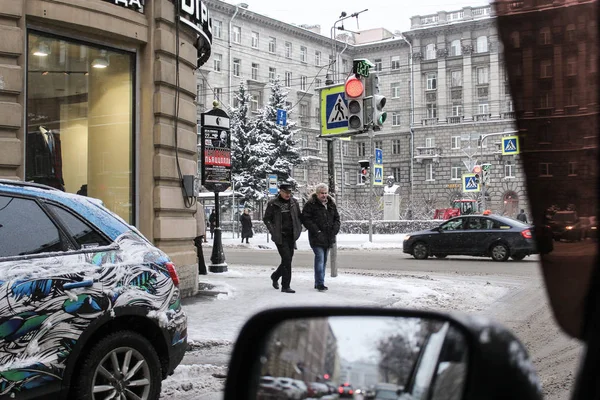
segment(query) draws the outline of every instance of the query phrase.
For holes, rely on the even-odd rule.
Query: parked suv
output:
[[[187,320],[180,303],[179,280],[174,265],[164,253],[155,247],[134,228],[105,208],[99,200],[66,193],[46,186],[0,179],[0,366],[0,397],[21,398],[74,398],[79,399],[124,398],[159,399],[162,380],[172,373],[183,357],[187,343]]]

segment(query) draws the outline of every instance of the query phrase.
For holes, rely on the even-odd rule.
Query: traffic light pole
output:
[[[328,178],[329,194],[337,201],[335,194],[335,169],[334,158],[335,142],[332,138],[327,141],[328,172]],[[329,258],[330,260],[331,277],[337,277],[337,243],[334,243],[330,250]]]
[[[373,242],[372,235],[373,237],[373,171],[374,159],[373,155],[374,151],[373,143],[374,135],[374,131],[370,129],[369,134],[370,141],[369,154],[369,173],[368,177],[369,181],[369,242]]]

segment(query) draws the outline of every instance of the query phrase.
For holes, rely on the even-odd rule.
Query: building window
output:
[[[357,155],[360,157],[365,157],[367,153],[366,150],[366,143],[364,142],[360,143],[357,143]]]
[[[396,70],[400,69],[400,56],[391,56],[391,68],[392,70]]]
[[[233,75],[237,77],[241,76],[240,75],[241,67],[241,60],[239,59],[235,59],[234,57],[233,62]]]
[[[435,180],[434,173],[434,166],[432,162],[431,162],[426,165],[426,179],[427,181],[431,181]]]
[[[510,38],[510,42],[513,48],[518,49],[516,48],[520,48],[520,35],[518,31],[515,31],[511,33]]]
[[[436,58],[435,49],[435,45],[433,44],[429,44],[426,46],[425,59],[428,60],[432,60]]]
[[[453,56],[460,56],[462,53],[461,43],[460,40],[455,40],[451,42],[450,55]]]
[[[350,185],[349,177],[349,173],[348,171],[344,171],[344,185]]]
[[[320,127],[321,122],[321,118],[320,109],[321,108],[317,107],[314,109],[317,123]]]
[[[322,140],[318,138],[316,140],[316,147],[318,151],[318,153],[321,153],[322,151]]]
[[[378,71],[376,72],[382,71],[382,59],[376,59],[374,60],[375,68],[374,66],[374,71]]]
[[[553,71],[552,66],[552,62],[549,60],[542,60],[540,64],[540,78],[548,78],[552,77]]]
[[[289,88],[290,87],[292,86],[292,72],[286,71],[285,74],[285,86]]]
[[[396,82],[394,83],[392,83],[391,86],[392,98],[399,98],[400,96],[400,83]]]
[[[425,147],[429,148],[434,147],[434,138],[432,137],[426,137],[425,140]]]
[[[223,22],[218,20],[214,20],[213,18],[213,37],[216,38],[222,38],[222,34]]]
[[[317,78],[315,80],[315,89],[321,87],[322,83],[321,79]]]
[[[552,142],[552,135],[550,130],[548,126],[546,125],[540,125],[538,129],[538,142],[541,144],[551,144]]]
[[[302,91],[306,91],[307,89],[307,79],[309,79],[305,76],[301,76],[300,81],[300,90]]]
[[[572,56],[567,59],[566,72],[567,76],[575,76],[577,73],[577,58],[573,56]]]
[[[106,207],[131,224],[135,224],[135,210],[136,198],[134,188],[135,167],[134,124],[136,113],[135,66],[136,54],[34,32],[29,32],[27,41],[29,55],[42,43],[52,52],[48,57],[31,55],[27,60],[27,90],[24,147],[25,180],[50,186],[71,193],[75,193],[87,187],[87,195],[101,200]],[[79,58],[81,54],[87,55],[88,65]],[[47,81],[61,82],[59,87]],[[46,76],[38,71],[50,71]],[[71,72],[71,76],[63,76],[64,72]],[[61,49],[64,49],[64,56],[60,57]]]
[[[213,89],[214,97],[217,100],[221,100],[222,98],[223,93],[223,89],[221,88],[215,88]]]
[[[565,40],[569,43],[575,42],[576,38],[576,28],[574,24],[569,24],[566,29]]]
[[[547,177],[552,176],[551,171],[551,163],[540,163],[539,166],[540,176]]]
[[[437,74],[435,73],[428,73],[426,76],[426,85],[427,83],[426,89],[429,90],[436,90],[437,88]]]
[[[306,182],[308,182],[308,168],[304,167],[302,170],[303,181]]]
[[[552,93],[548,91],[543,93],[539,96],[539,108],[552,108],[553,106]]]
[[[401,125],[400,120],[400,113],[398,112],[392,112],[392,126],[399,126]]]
[[[546,27],[540,30],[539,35],[539,41],[540,45],[547,45],[551,44],[551,33],[550,28]]]
[[[307,103],[306,102],[302,102],[301,104],[300,102],[300,122],[302,126],[308,126],[309,124],[309,107]]]
[[[400,154],[401,148],[401,140],[399,139],[394,139],[392,142],[392,154],[396,155],[399,154]]]
[[[259,46],[259,33],[253,31],[252,34],[252,43],[251,43],[253,48],[258,48]]]
[[[461,140],[461,136],[452,136],[451,139],[451,148],[454,149],[460,149]]]
[[[463,109],[462,104],[454,104],[452,107],[452,116],[462,116],[463,114]]]
[[[269,52],[272,53],[276,53],[276,38],[274,37],[270,37],[269,40]]]
[[[251,106],[250,108],[252,112],[258,112],[260,108],[261,104],[262,96],[262,92],[258,91],[255,91],[251,92],[251,97],[250,102],[251,100]]]
[[[220,54],[214,54],[213,59],[213,67],[214,71],[219,72],[221,71],[222,59],[222,55]]]
[[[319,51],[315,51],[315,66],[321,66],[321,52]]]
[[[458,70],[459,71],[452,71],[451,74],[451,86],[454,87],[462,87],[462,71]]]
[[[566,92],[566,100],[565,105],[568,106],[578,105],[577,100],[577,91],[574,89],[567,89]]]
[[[461,180],[462,171],[462,167],[460,163],[453,163],[451,167],[451,180]]]
[[[241,43],[241,27],[237,26],[233,26],[232,35],[232,41],[235,43]]]
[[[487,103],[482,103],[478,104],[478,114],[489,114],[489,104]]]
[[[394,181],[396,182],[400,182],[401,176],[401,170],[399,167],[395,167],[391,170],[393,171]]]
[[[259,64],[256,63],[252,63],[252,69],[251,73],[252,79],[256,81],[258,80],[258,76]]]
[[[480,85],[487,85],[489,82],[489,71],[488,67],[478,67],[477,70],[477,84]]]
[[[343,156],[348,156],[349,154],[349,143],[347,141],[343,141],[345,142],[342,142],[342,150]]]
[[[293,58],[292,57],[292,43],[290,42],[285,42],[285,57],[289,59]]]
[[[269,79],[270,81],[274,81],[276,78],[276,68],[274,67],[269,67]]]
[[[514,112],[514,104],[512,100],[508,100],[506,103],[506,111],[509,112]]]
[[[505,172],[505,178],[513,178],[515,177],[514,172],[514,166],[512,163],[512,161],[506,161],[504,168]]]
[[[348,60],[346,59],[342,59],[342,71],[345,73],[350,71],[349,66]]]
[[[437,104],[435,103],[429,103],[426,105],[427,117],[425,118],[437,118]]]
[[[570,176],[574,176],[578,175],[577,170],[578,163],[576,162],[569,162],[568,167],[568,175]]]
[[[476,43],[476,47],[477,53],[481,53],[488,52],[488,40],[486,36],[481,36],[477,38]]]
[[[306,136],[302,135],[300,138],[300,144],[301,148],[308,148],[308,138]]]
[[[307,48],[303,46],[301,46],[300,49],[300,58],[301,62],[307,62]]]

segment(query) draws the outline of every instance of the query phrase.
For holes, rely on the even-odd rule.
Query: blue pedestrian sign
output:
[[[480,185],[477,183],[476,179],[475,174],[470,173],[468,174],[463,174],[462,177],[463,188],[463,192],[480,192]]]
[[[278,194],[277,178],[278,178],[276,174],[269,174],[267,177],[269,194],[274,195]]]
[[[502,138],[502,155],[516,155],[520,153],[519,143],[518,138],[518,136],[506,136]]]
[[[382,186],[384,185],[383,176],[383,166],[381,165],[375,165],[374,168],[374,178],[373,185],[376,186]]]
[[[376,148],[375,151],[375,164],[379,164],[379,165],[383,164],[382,159],[382,150]]]
[[[325,88],[321,90],[321,97],[320,101],[321,109],[321,136],[327,136],[348,133],[348,111],[347,102],[345,96],[345,88],[344,84],[334,86]]]
[[[277,117],[276,124],[282,126],[286,126],[287,124],[287,111],[282,109],[277,109]]]

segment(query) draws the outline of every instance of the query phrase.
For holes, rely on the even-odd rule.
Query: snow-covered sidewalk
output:
[[[363,249],[401,249],[405,234],[372,234],[373,241],[370,243],[368,234],[338,234],[337,239],[338,249],[342,250],[347,249],[354,249],[358,250]],[[224,247],[238,247],[257,249],[276,249],[275,245],[271,240],[267,241],[267,234],[257,234],[249,240],[250,244],[241,244],[241,238],[236,237],[230,232],[224,232],[222,238]],[[303,231],[297,243],[298,250],[311,250],[308,240],[308,231]],[[208,243],[204,246],[212,247],[212,240],[208,238]]]

